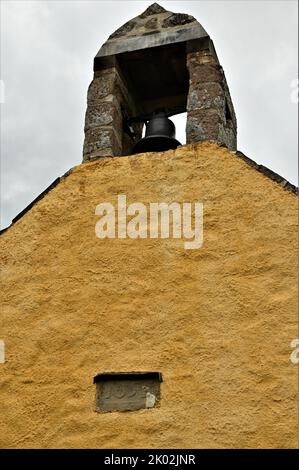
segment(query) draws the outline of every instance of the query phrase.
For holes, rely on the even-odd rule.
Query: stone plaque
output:
[[[160,397],[160,383],[162,380],[161,374],[157,372],[141,372],[137,373],[111,373],[99,374],[93,379],[96,386],[96,411],[102,412],[134,410],[145,408],[153,408],[159,403]]]

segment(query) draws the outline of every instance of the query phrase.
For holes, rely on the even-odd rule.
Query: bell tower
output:
[[[94,77],[88,89],[87,107],[85,123],[85,139],[83,153],[83,161],[110,156],[118,156],[149,151],[162,151],[181,145],[175,138],[175,127],[168,117],[187,111],[186,142],[191,143],[207,140],[218,142],[233,150],[236,149],[237,131],[236,117],[225,76],[217,56],[212,40],[202,26],[191,16],[187,14],[169,12],[155,2],[141,14],[126,23],[112,34],[98,52],[94,60]],[[146,124],[146,134],[142,140],[142,127]]]

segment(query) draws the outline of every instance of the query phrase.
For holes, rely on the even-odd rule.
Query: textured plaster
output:
[[[6,361],[0,365],[0,447],[19,448],[118,448],[142,447],[163,448],[257,448],[298,447],[298,368],[290,362],[290,341],[298,336],[297,293],[297,196],[276,183],[224,147],[208,143],[182,147],[167,153],[97,160],[77,167],[1,236],[2,306],[0,321],[0,338],[5,341]],[[197,250],[184,250],[182,240],[130,239],[99,240],[95,236],[95,206],[101,202],[116,202],[117,194],[126,194],[129,202],[186,202],[202,201],[204,205],[204,246]],[[162,372],[161,399],[158,407],[129,412],[95,413],[95,374],[107,371],[126,372],[145,370]]]

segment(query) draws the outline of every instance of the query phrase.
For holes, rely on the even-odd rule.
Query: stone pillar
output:
[[[187,143],[209,140],[223,144],[233,151],[237,148],[237,126],[236,119],[230,95],[223,70],[219,63],[211,41],[208,48],[194,52],[187,53],[187,66],[189,73],[189,90],[187,102],[187,118],[186,135]]]
[[[124,109],[130,116],[135,115],[136,111],[134,103],[127,89],[127,87],[118,69],[114,66],[107,68],[95,71],[93,80],[89,86],[87,100],[87,108],[85,120],[85,138],[83,152],[83,162],[103,157],[118,156],[129,154],[133,145],[133,140],[124,132],[123,113]],[[140,138],[140,133],[137,125],[136,128],[137,138]]]

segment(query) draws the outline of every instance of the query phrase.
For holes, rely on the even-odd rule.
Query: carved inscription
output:
[[[95,378],[96,386],[96,410],[103,412],[115,411],[136,410],[144,408],[152,408],[156,406],[160,399],[160,384],[161,378],[159,373],[137,373],[135,374],[110,374],[106,374],[100,375]]]

